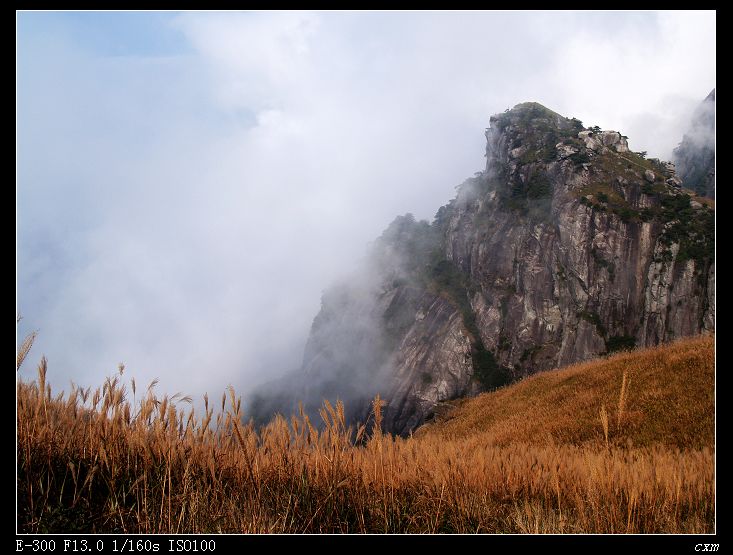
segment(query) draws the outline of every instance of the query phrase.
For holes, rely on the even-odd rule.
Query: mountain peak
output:
[[[534,130],[539,131],[549,131],[553,130],[576,134],[583,129],[582,122],[574,118],[567,118],[536,102],[526,102],[515,105],[511,110],[507,110],[503,113],[490,116],[490,127],[502,132],[507,130],[518,131]]]

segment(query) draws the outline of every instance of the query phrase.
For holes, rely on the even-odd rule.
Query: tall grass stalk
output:
[[[512,392],[502,391],[467,402],[451,421],[425,428],[410,438],[395,437],[382,431],[382,399],[375,398],[369,426],[350,427],[345,424],[343,403],[323,403],[321,428],[314,426],[302,409],[288,420],[279,416],[260,429],[244,419],[240,398],[229,388],[216,415],[206,395],[203,414],[197,414],[182,395],[156,397],[155,382],[138,398],[136,385],[129,400],[121,371],[93,392],[75,386],[66,394],[53,397],[47,378],[47,362],[42,358],[36,380],[17,382],[17,465],[18,531],[30,533],[56,532],[184,533],[449,532],[527,533],[711,533],[714,529],[714,446],[705,438],[702,446],[679,446],[684,439],[664,436],[632,448],[609,437],[606,393],[599,389],[593,396],[583,389],[569,401],[576,419],[583,420],[583,407],[601,406],[602,438],[595,408],[584,433],[566,436],[552,415],[529,423],[540,431],[519,427],[499,411],[480,413],[493,399]],[[711,339],[695,339],[635,358],[635,384],[667,360],[681,357],[688,373],[702,348],[712,350]],[[634,414],[625,410],[629,379],[623,375],[617,422],[629,434],[649,429],[634,401]],[[556,378],[560,384],[584,384],[571,371]],[[520,403],[531,380],[514,387],[513,403]],[[534,405],[557,390],[533,392]],[[657,406],[641,398],[638,403],[651,415]],[[562,414],[563,404],[552,401],[556,416]],[[589,378],[603,368],[588,366]],[[476,427],[475,422],[493,422],[490,427]]]

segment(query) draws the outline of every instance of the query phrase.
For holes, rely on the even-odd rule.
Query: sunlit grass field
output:
[[[355,429],[345,427],[342,404],[323,404],[323,426],[315,426],[305,414],[276,418],[261,430],[244,420],[239,399],[232,389],[214,404],[206,400],[206,412],[197,415],[183,397],[157,397],[153,388],[126,382],[122,369],[97,389],[75,389],[55,396],[46,382],[46,360],[41,360],[35,382],[17,382],[17,444],[18,532],[311,533],[706,533],[715,532],[714,401],[714,337],[701,336],[650,349],[634,351],[541,374],[479,397],[455,402],[454,409],[406,439],[380,432],[381,400],[375,399],[371,421]],[[19,348],[18,369],[32,344],[32,336]]]

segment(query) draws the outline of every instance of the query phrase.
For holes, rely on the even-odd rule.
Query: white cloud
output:
[[[661,12],[657,17],[635,19],[625,26],[611,26],[607,29],[582,27],[560,44],[554,63],[548,66],[544,74],[563,111],[573,111],[588,125],[597,124],[604,128],[616,129],[629,136],[632,150],[646,150],[656,156],[669,160],[673,148],[679,143],[692,111],[715,85],[715,16],[709,12],[678,12]]]
[[[409,211],[427,219],[454,194],[454,186],[483,168],[484,132],[490,115],[522,101],[536,100],[569,116],[627,133],[633,149],[663,153],[681,140],[685,118],[715,84],[715,18],[713,13],[675,14],[472,13],[184,13],[172,23],[186,37],[192,52],[166,57],[108,57],[80,48],[73,40],[49,42],[19,36],[18,88],[19,302],[25,328],[41,328],[35,355],[48,354],[53,383],[97,383],[122,360],[141,383],[160,375],[162,389],[192,393],[219,392],[229,381],[243,388],[298,365],[308,328],[320,304],[320,292],[361,257],[366,247],[397,214]]]
[[[186,14],[177,18],[174,24],[185,33],[194,48],[206,62],[216,99],[223,107],[267,110],[292,101],[299,94],[302,81],[310,71],[310,42],[317,30],[318,18],[307,13],[269,12],[250,13],[202,14]]]

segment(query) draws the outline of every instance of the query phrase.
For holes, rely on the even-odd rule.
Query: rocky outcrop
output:
[[[601,141],[604,146],[612,148],[617,152],[630,152],[626,137],[621,136],[621,134],[615,131],[603,131],[601,134]]]
[[[456,198],[440,209],[431,225],[408,216],[398,217],[376,243],[371,258],[370,286],[346,283],[324,297],[324,305],[314,324],[300,375],[308,385],[308,400],[315,406],[322,396],[348,398],[354,405],[354,419],[366,419],[371,396],[377,391],[386,400],[384,429],[405,435],[426,420],[441,402],[491,389],[526,375],[635,346],[646,346],[714,329],[714,211],[666,182],[673,173],[668,166],[631,152],[619,133],[585,129],[578,120],[565,118],[535,103],[526,103],[493,118],[487,132],[486,169],[460,185]]]
[[[612,149],[616,152],[630,152],[627,141],[627,137],[623,136],[618,132],[609,130],[603,131],[585,130],[578,133],[578,138],[582,140],[586,148],[594,152],[599,153],[606,152],[606,149]]]
[[[681,143],[674,151],[674,159],[677,169],[677,174],[685,186],[700,195],[715,198],[715,89],[713,89],[693,115],[691,124]]]
[[[460,311],[447,299],[438,295],[425,293],[412,325],[397,348],[393,363],[394,373],[383,394],[388,401],[383,412],[388,430],[405,433],[420,425],[431,416],[434,408],[441,401],[479,392],[481,388],[472,380],[473,372],[471,350],[471,342],[465,329]]]

